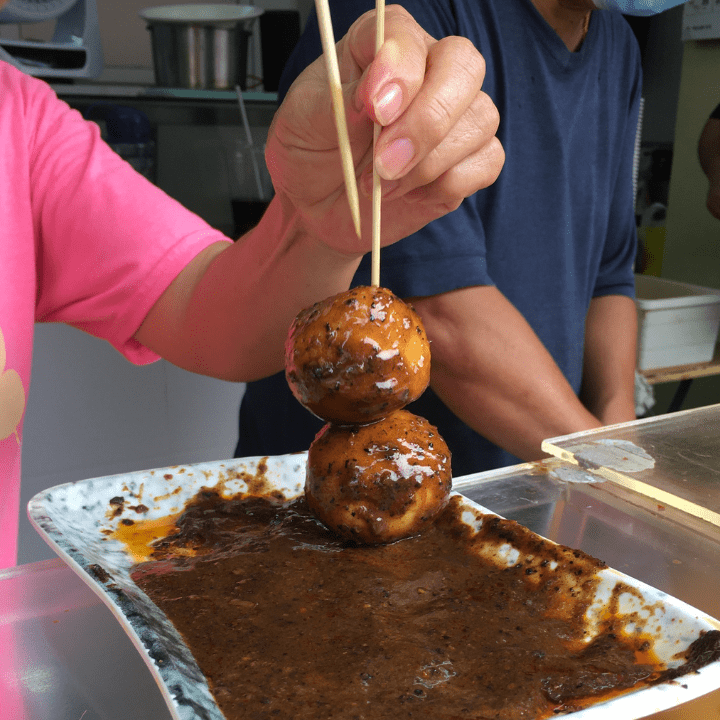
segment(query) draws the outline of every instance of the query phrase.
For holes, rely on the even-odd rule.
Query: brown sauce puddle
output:
[[[620,594],[634,589],[618,586],[598,637],[588,644],[584,614],[597,588],[596,574],[605,564],[587,555],[546,541],[514,522],[485,515],[479,534],[460,521],[459,500],[454,498],[435,524],[419,536],[380,547],[356,547],[336,538],[310,515],[303,499],[287,502],[279,495],[222,497],[216,490],[202,490],[173,521],[174,532],[153,544],[152,560],[137,565],[131,576],[181,633],[207,680],[220,709],[229,720],[291,719],[296,720],[402,720],[538,720],[577,710],[644,685],[670,680],[720,657],[720,632],[705,633],[687,650],[682,668],[666,671],[653,654],[650,638],[625,634],[613,614]],[[149,533],[140,521],[120,526],[115,535],[132,546],[135,529],[135,553],[157,529],[157,520]],[[509,544],[520,550],[523,560],[507,568],[484,556]]]

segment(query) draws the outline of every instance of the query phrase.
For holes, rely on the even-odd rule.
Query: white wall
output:
[[[194,375],[162,361],[138,368],[128,362],[108,344],[72,328],[58,325],[37,325],[36,330],[33,374],[24,427],[22,501],[19,562],[25,563],[55,556],[27,521],[25,508],[32,495],[57,484],[124,472],[232,457],[237,437],[237,413],[244,386]]]

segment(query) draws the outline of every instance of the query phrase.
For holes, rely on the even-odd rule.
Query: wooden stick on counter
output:
[[[371,285],[378,287],[380,283],[380,265],[381,207],[382,191],[380,178],[373,162],[372,231],[371,281]],[[376,0],[376,53],[379,51],[384,41],[385,0]],[[377,122],[374,127],[373,157],[378,138],[382,128]]]
[[[347,127],[338,62],[335,45],[334,34],[331,22],[328,0],[315,0],[323,51],[326,62],[332,98],[334,115],[340,150],[346,190],[356,232],[359,238],[361,234],[360,221],[359,200],[354,165]]]

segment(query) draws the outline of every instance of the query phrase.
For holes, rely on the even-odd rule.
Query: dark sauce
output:
[[[155,545],[154,560],[138,566],[132,577],[169,618],[187,642],[227,720],[291,719],[296,720],[399,720],[405,718],[436,720],[537,720],[572,711],[638,686],[665,680],[664,668],[652,660],[647,638],[623,636],[609,615],[599,636],[588,644],[584,613],[596,590],[596,572],[605,565],[584,553],[546,542],[514,522],[486,516],[477,535],[459,520],[459,504],[454,497],[437,522],[418,536],[384,546],[358,547],[337,538],[311,516],[303,499],[287,502],[281,497],[224,498],[210,490],[201,492],[177,521],[177,532]],[[520,549],[523,560],[504,568],[486,557],[509,543]],[[689,663],[717,658],[720,634],[705,633],[702,648]]]

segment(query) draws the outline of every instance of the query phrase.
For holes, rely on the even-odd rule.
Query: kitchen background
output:
[[[36,492],[59,483],[127,471],[230,457],[235,446],[237,411],[244,386],[191,375],[163,361],[146,367],[133,367],[105,343],[65,326],[39,325],[36,332],[33,380],[26,415],[23,464],[23,507]],[[673,160],[667,196],[666,240],[662,276],[720,289],[720,224],[705,209],[706,182],[697,161],[696,144],[703,124],[720,99],[720,41],[681,41],[682,7],[633,24],[643,49],[645,107],[642,134],[641,177],[648,172],[657,153],[672,153]],[[157,153],[156,181],[164,189],[227,233],[232,229],[228,173],[222,154],[241,134],[239,113],[237,125],[169,125],[156,128]],[[153,84],[150,36],[137,11],[150,4],[145,0],[97,0],[105,67],[100,82]],[[54,556],[27,522],[23,509],[19,562],[26,563]],[[720,381],[713,377],[695,380],[683,407],[720,402]],[[0,38],[49,38],[52,22],[21,26],[0,26]],[[297,10],[303,25],[313,0],[258,0],[254,4],[269,10]],[[651,412],[662,412],[674,392],[673,384],[655,386],[656,406]],[[258,32],[250,42],[249,72],[261,72]],[[261,143],[265,127],[254,127],[253,132]]]

